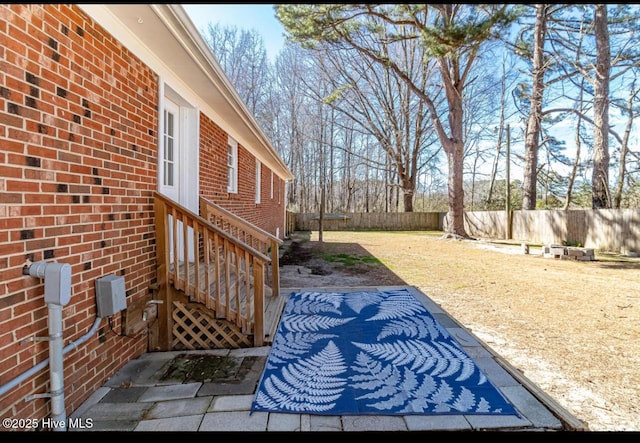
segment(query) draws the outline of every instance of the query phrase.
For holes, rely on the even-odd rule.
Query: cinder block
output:
[[[566,249],[564,246],[551,245],[549,254],[556,256],[562,256],[567,254]]]

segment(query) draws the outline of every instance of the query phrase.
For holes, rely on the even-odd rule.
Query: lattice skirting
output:
[[[186,304],[174,301],[172,316],[173,322],[172,335],[173,339],[171,349],[176,350],[190,350],[243,348],[252,346],[252,338],[243,333],[239,328],[223,319],[217,319],[204,305],[192,304]]]

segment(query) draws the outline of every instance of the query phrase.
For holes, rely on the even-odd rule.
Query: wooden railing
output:
[[[227,233],[271,258],[270,266],[268,266],[266,284],[271,287],[273,296],[279,296],[279,248],[283,241],[271,234],[247,222],[241,218],[220,206],[213,203],[200,196],[200,215],[222,230]]]
[[[239,327],[247,334],[254,334],[254,346],[262,346],[264,342],[265,282],[265,272],[271,261],[269,256],[204,218],[158,193],[154,193],[154,198],[158,271],[158,285],[164,306],[159,306],[159,320],[166,323],[160,327],[159,346],[168,350],[171,339],[171,299],[167,286],[171,286],[187,295],[192,301],[203,304],[214,312],[218,318],[224,318]]]

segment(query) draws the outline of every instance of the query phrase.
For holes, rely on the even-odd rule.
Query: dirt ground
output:
[[[439,232],[324,232],[322,243],[318,242],[318,232],[294,232],[281,251],[281,288],[290,288],[412,285],[417,287],[569,412],[584,423],[592,431],[640,431],[640,259],[596,252],[594,261],[563,260],[543,257],[541,248],[532,246],[527,256],[519,245],[490,242],[446,239]]]

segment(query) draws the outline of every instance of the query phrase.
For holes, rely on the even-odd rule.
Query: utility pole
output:
[[[508,240],[511,239],[512,229],[511,222],[510,191],[510,126],[508,123],[506,126],[506,200],[505,204],[506,226],[505,238]]]

